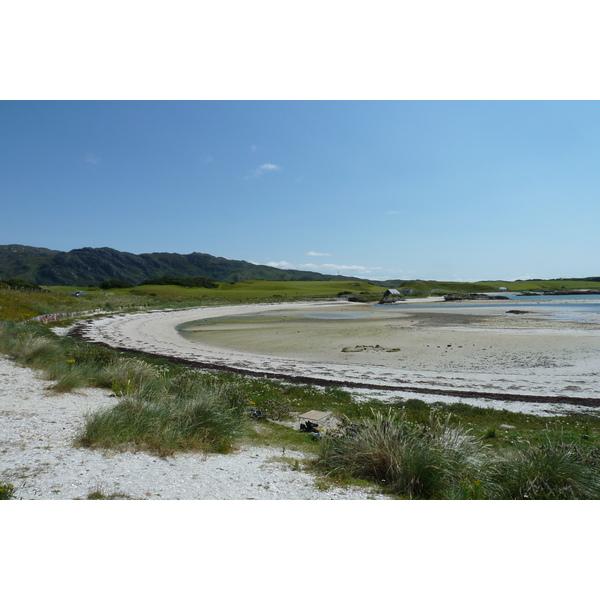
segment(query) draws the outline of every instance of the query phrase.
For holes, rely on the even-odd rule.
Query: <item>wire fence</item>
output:
[[[73,318],[82,315],[90,314],[100,312],[97,310],[88,310],[84,311],[79,311],[56,313],[40,315],[27,320],[29,321],[27,322],[36,321],[40,322],[44,324],[52,322],[59,321],[63,319]]]

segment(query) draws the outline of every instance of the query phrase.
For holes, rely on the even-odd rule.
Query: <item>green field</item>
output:
[[[130,288],[108,290],[109,294],[169,297],[225,299],[225,300],[282,298],[288,299],[336,297],[340,293],[349,292],[355,295],[382,295],[388,286],[372,284],[365,282],[331,281],[278,281],[253,280],[233,283],[218,283],[216,288],[187,287],[172,285],[147,285]],[[471,282],[452,282],[421,280],[405,281],[400,287],[414,290],[412,296],[417,297],[432,295],[443,295],[449,293],[488,293],[499,292],[500,288],[506,288],[508,292],[535,291],[555,291],[581,289],[596,289],[600,291],[600,281],[562,280],[499,281]],[[46,288],[55,292],[70,293],[78,289],[98,292],[97,288],[79,288],[62,286]]]
[[[509,292],[534,291],[554,291],[582,289],[589,289],[600,290],[600,281],[564,280],[528,280],[526,281],[505,282],[507,281],[485,282],[490,285],[500,287],[506,287]]]
[[[217,288],[187,287],[172,285],[148,285],[122,289],[102,290],[92,287],[54,286],[44,288],[49,293],[17,291],[0,288],[0,320],[20,321],[40,315],[51,313],[83,311],[97,309],[111,311],[158,308],[178,308],[219,303],[240,304],[247,302],[269,302],[335,298],[346,291],[368,302],[378,302],[388,286],[353,281],[279,281],[253,280],[234,283],[219,283]],[[396,283],[394,287],[409,288],[414,291],[406,297],[414,298],[453,293],[502,293],[499,288],[506,288],[508,292],[537,291],[566,291],[576,289],[592,289],[600,291],[600,281],[564,280],[537,280],[525,281],[447,282],[415,280]],[[74,291],[86,291],[85,295],[71,296]]]
[[[600,290],[600,281],[564,280],[546,280],[508,281],[453,282],[415,280],[403,282],[402,288],[412,288],[421,295],[442,295],[449,292],[454,293],[464,292],[475,293],[481,293],[500,292],[500,288],[506,288],[508,292],[537,291],[554,291],[582,289],[589,289]]]
[[[179,294],[187,296],[197,296],[209,298],[238,299],[243,298],[261,298],[278,297],[285,298],[322,297],[333,297],[343,292],[350,292],[354,294],[382,294],[387,288],[360,282],[326,281],[275,281],[253,280],[233,283],[219,283],[217,288],[186,288],[179,286],[146,285],[137,287],[133,290],[123,290],[124,293],[129,293],[167,295]]]

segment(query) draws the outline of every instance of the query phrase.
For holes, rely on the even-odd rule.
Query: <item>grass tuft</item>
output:
[[[579,499],[600,499],[600,473],[597,462],[598,450],[583,449],[574,443],[566,443],[561,439],[548,437],[539,445],[534,445],[529,442],[522,443],[493,465],[489,477],[489,482],[493,497],[497,499],[554,499],[558,500]]]
[[[169,390],[168,386],[164,386],[164,395],[148,394],[142,389],[126,396],[114,407],[100,411],[87,417],[84,430],[78,440],[79,444],[85,447],[122,449],[126,447],[151,451],[161,455],[167,455],[177,451],[196,450],[207,452],[226,452],[231,450],[234,440],[244,433],[247,421],[246,413],[229,387],[198,384],[185,390]]]
[[[348,424],[341,433],[324,437],[317,465],[333,474],[341,473],[354,477],[364,478],[377,483],[391,492],[412,498],[426,499],[445,498],[451,495],[450,491],[462,479],[471,475],[481,460],[481,443],[462,429],[448,427],[448,420],[433,415],[428,425],[424,426],[410,421],[401,413],[389,411],[385,412],[374,411],[371,419],[364,419],[356,425]]]

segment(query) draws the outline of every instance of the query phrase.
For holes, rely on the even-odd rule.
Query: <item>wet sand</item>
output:
[[[174,357],[202,366],[296,380],[401,392],[422,393],[463,398],[484,398],[511,401],[559,402],[600,407],[600,323],[585,323],[544,319],[538,314],[507,314],[512,305],[476,307],[464,301],[459,310],[444,303],[412,305],[407,302],[396,309],[344,302],[310,303],[201,308],[179,311],[161,311],[96,319],[76,328],[74,333],[88,340],[115,347]]]

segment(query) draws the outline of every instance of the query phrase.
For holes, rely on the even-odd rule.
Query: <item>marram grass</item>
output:
[[[491,498],[508,500],[513,499],[553,499],[558,500],[581,499],[600,499],[600,472],[598,464],[598,450],[584,449],[574,443],[569,443],[562,439],[547,436],[538,446],[526,441],[493,463],[487,476]]]
[[[447,419],[442,419],[434,415],[427,426],[411,422],[403,414],[389,410],[385,412],[374,411],[371,418],[363,419],[354,426],[348,426],[342,434],[324,437],[317,465],[331,474],[343,474],[376,482],[389,491],[409,498],[424,499],[438,499],[450,497],[460,481],[473,476],[483,461],[482,445],[476,438],[460,428],[449,428]]]
[[[179,451],[227,452],[233,447],[233,442],[246,431],[247,419],[247,408],[243,400],[229,389],[218,386],[197,385],[195,389],[182,393],[174,393],[166,389],[161,398],[154,394],[144,394],[143,390],[127,395],[114,407],[87,416],[83,432],[77,443],[87,447],[144,450],[164,455]]]
[[[324,437],[317,462],[318,468],[332,475],[363,478],[378,484],[387,490],[404,498],[425,499],[495,499],[508,500],[541,499],[600,499],[600,450],[595,446],[581,447],[558,432],[552,436],[548,431],[540,442],[523,441],[507,449],[499,449],[484,444],[482,435],[479,439],[460,427],[448,425],[448,420],[433,415],[428,425],[410,421],[401,413],[390,411],[374,412],[372,417],[363,419],[355,424],[346,424],[343,431]]]

